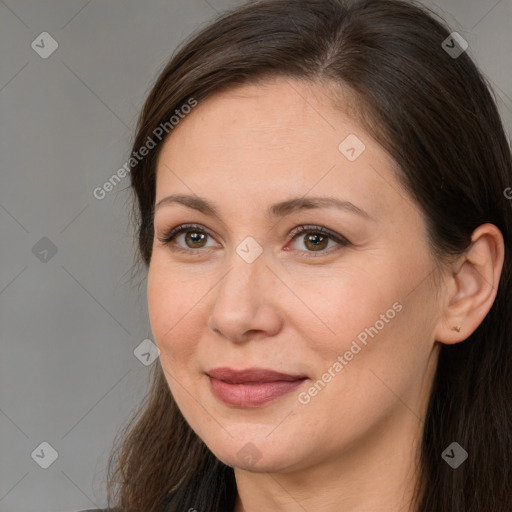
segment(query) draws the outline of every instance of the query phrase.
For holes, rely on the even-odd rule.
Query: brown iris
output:
[[[329,238],[328,236],[322,235],[318,233],[312,233],[305,235],[306,239],[305,243],[308,248],[308,242],[309,242],[313,243],[312,250],[316,251],[320,249],[324,249],[327,245]],[[320,243],[317,239],[321,239]]]
[[[206,234],[204,233],[193,231],[188,231],[185,235],[185,242],[188,246],[189,244],[187,243],[191,240],[194,245],[191,246],[193,247],[203,247],[203,245],[195,245],[206,240]]]

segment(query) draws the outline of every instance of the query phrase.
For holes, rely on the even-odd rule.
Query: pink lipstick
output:
[[[219,367],[206,372],[210,380],[212,393],[219,399],[229,405],[237,407],[258,407],[290,392],[302,384],[308,378],[303,375],[292,375],[261,368],[250,368],[237,371],[227,367]]]

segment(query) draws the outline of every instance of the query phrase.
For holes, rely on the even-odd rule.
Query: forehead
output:
[[[393,162],[389,156],[369,135],[350,113],[356,111],[352,95],[339,90],[334,107],[332,87],[281,78],[264,83],[244,85],[212,95],[198,104],[175,128],[164,144],[158,159],[156,203],[168,194],[177,192],[194,193],[222,201],[234,195],[251,204],[261,204],[265,197],[276,201],[305,195],[336,194],[355,203],[359,201],[369,213],[398,208],[397,195],[403,196],[392,170]],[[347,145],[356,147],[357,159],[347,159]]]
[[[332,85],[300,81],[284,77],[277,77],[262,82],[245,84],[216,93],[200,102],[188,116],[183,119],[173,131],[167,142],[172,146],[176,134],[182,132],[180,139],[194,138],[211,148],[218,146],[234,149],[243,144],[249,147],[264,145],[267,150],[272,150],[285,143],[287,147],[295,148],[302,142],[310,141],[315,131],[322,139],[329,131],[336,141],[343,132],[343,128],[363,132],[362,128],[357,126],[355,100],[352,94]],[[341,126],[345,120],[345,127]]]

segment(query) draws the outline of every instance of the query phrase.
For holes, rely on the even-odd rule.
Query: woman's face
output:
[[[330,460],[339,460],[383,444],[412,450],[409,441],[418,438],[437,360],[436,327],[440,317],[432,281],[434,267],[427,243],[425,223],[420,212],[400,186],[393,173],[391,159],[360,125],[330,103],[327,88],[278,78],[263,85],[247,85],[207,98],[179,123],[162,148],[157,168],[155,235],[148,279],[148,302],[151,326],[169,388],[188,423],[219,459],[228,465],[259,471],[302,468]],[[258,374],[238,376],[240,383],[225,373],[212,380],[209,375],[215,368],[236,370],[260,368],[289,375],[291,380],[283,381],[281,376]],[[166,244],[161,241],[171,229],[182,224],[195,224]],[[187,196],[186,203],[166,199],[171,195]],[[302,225],[308,230],[296,233]]]

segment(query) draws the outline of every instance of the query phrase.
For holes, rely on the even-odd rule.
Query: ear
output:
[[[480,226],[473,232],[471,245],[452,267],[452,275],[448,277],[446,284],[445,305],[440,313],[440,319],[435,334],[435,339],[446,344],[453,344],[467,339],[479,326],[491,308],[497,293],[504,260],[504,241],[501,231],[493,224],[487,223]],[[453,329],[454,326],[460,326],[460,333]]]

